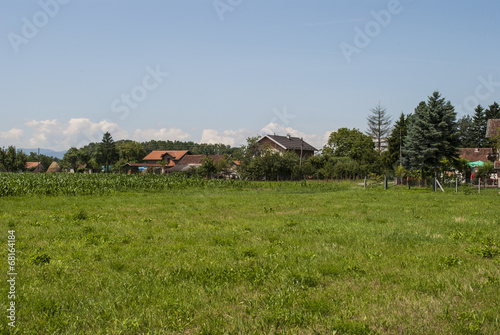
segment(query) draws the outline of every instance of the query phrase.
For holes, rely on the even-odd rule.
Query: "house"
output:
[[[44,172],[45,169],[44,168],[43,164],[40,162],[26,162],[25,167],[26,170],[31,172],[36,173]]]
[[[471,163],[468,164],[472,167],[471,179],[476,172],[477,174],[477,167],[483,164],[479,162],[490,162],[494,164],[495,160],[497,159],[497,155],[492,148],[460,148],[459,151],[459,157],[467,160]],[[469,181],[468,177],[467,175],[466,180]],[[496,176],[492,176],[496,179]]]
[[[500,135],[500,119],[489,119],[487,123],[486,136],[486,137],[491,139]]]
[[[155,173],[159,173],[163,174],[169,169],[175,166],[181,160],[186,156],[192,155],[189,150],[175,150],[163,151],[157,150],[153,151],[143,158],[144,163],[127,163],[125,167],[127,174],[137,173],[141,172],[144,173],[148,171],[152,171]]]
[[[267,135],[263,137],[258,141],[260,148],[269,148],[283,153],[288,151],[292,151],[296,153],[299,157],[303,158],[307,158],[313,156],[315,151],[319,151],[311,145],[306,142],[301,138],[293,137],[289,135],[285,136],[271,135]]]
[[[459,151],[459,157],[465,159],[466,159],[470,162],[480,161],[485,162],[494,162],[497,156],[493,149],[489,148],[460,148]]]
[[[178,151],[174,151],[168,150],[170,151],[153,151],[145,157],[143,159],[144,162],[148,164],[155,164],[161,161],[166,162],[168,166],[175,166],[183,157],[187,155],[191,155],[189,150]]]

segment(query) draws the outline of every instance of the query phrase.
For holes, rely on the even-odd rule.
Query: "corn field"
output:
[[[67,174],[63,173],[53,174],[34,174],[0,173],[0,197],[11,196],[38,196],[42,195],[55,196],[86,195],[102,195],[127,191],[152,191],[175,190],[191,188],[198,189],[232,188],[236,189],[253,188],[280,190],[291,190],[305,192],[309,192],[321,190],[330,191],[348,187],[345,183],[307,182],[261,182],[241,180],[204,179],[179,175],[161,175],[149,174],[143,175],[137,174],[133,175],[115,174]]]
[[[216,187],[227,187],[233,185],[235,181],[217,180],[208,180],[178,176],[144,175],[97,174],[28,174],[0,173],[0,196],[19,196],[42,195],[56,196],[61,195],[98,195],[109,194],[115,192],[136,190],[149,191],[158,191],[170,189],[182,189],[192,187],[199,187],[203,188]]]

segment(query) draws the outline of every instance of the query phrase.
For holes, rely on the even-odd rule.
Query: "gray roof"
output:
[[[285,136],[271,135],[267,135],[263,137],[268,138],[285,149],[288,150],[302,150],[300,149],[307,151],[319,151],[316,148],[304,141],[300,138],[299,137]]]
[[[179,164],[167,170],[169,171],[167,172],[188,172],[192,169],[200,168],[199,167],[203,164]]]

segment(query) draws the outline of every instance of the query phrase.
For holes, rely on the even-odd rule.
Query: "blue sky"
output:
[[[379,1],[275,0],[168,0],[154,1],[108,0],[50,0],[30,1],[8,0],[0,2],[0,69],[3,79],[0,83],[0,146],[37,147],[60,150],[101,140],[103,131],[110,131],[115,140],[123,138],[145,141],[152,139],[220,142],[237,146],[245,142],[246,137],[265,133],[290,134],[302,137],[319,148],[324,144],[329,133],[341,127],[366,129],[366,118],[379,101],[396,120],[401,112],[409,114],[436,89],[457,108],[458,117],[472,113],[471,107],[478,103],[484,106],[500,100],[499,2],[493,1],[436,1],[400,0]]]

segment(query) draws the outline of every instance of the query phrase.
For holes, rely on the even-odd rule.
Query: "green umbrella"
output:
[[[484,162],[482,161],[474,161],[476,162],[471,162],[467,164],[471,167],[476,167],[483,166],[484,164]]]

